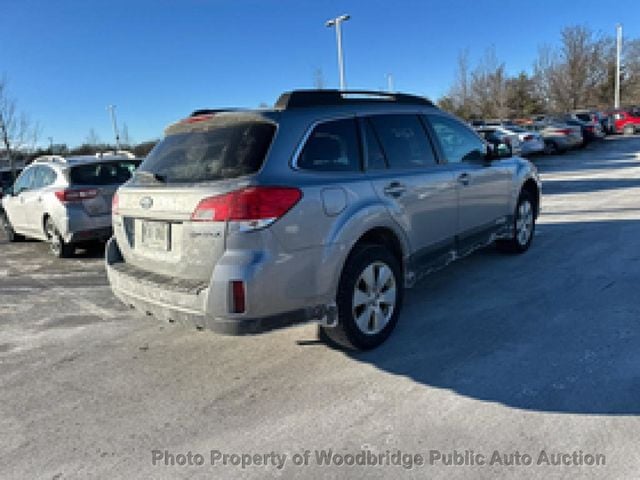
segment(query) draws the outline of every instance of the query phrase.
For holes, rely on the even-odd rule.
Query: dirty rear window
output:
[[[233,178],[254,173],[261,168],[274,135],[276,127],[271,123],[256,121],[246,121],[219,126],[208,130],[179,133],[167,136],[152,150],[141,166],[139,171],[145,171],[153,174],[164,182],[171,183],[199,182]]]
[[[121,161],[112,161],[100,163],[94,163],[76,166],[71,168],[69,174],[69,178],[72,185],[112,185],[121,184],[129,180],[140,162],[139,160],[123,160]]]

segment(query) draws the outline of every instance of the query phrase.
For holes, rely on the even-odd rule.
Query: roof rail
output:
[[[45,155],[37,157],[33,161],[33,163],[46,163],[50,162],[61,163],[66,163],[66,159],[63,157],[59,155]]]
[[[98,158],[102,158],[105,156],[122,156],[126,157],[130,159],[134,159],[137,157],[133,153],[127,150],[119,150],[115,151],[111,151],[99,152],[94,155]]]
[[[319,106],[342,105],[349,105],[367,103],[387,102],[397,104],[408,104],[430,106],[435,106],[432,102],[426,98],[414,95],[400,93],[377,91],[347,91],[323,89],[315,90],[296,90],[283,93],[279,98],[275,105],[276,109],[287,109]]]

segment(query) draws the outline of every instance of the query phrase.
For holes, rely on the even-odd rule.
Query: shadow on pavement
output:
[[[431,276],[408,293],[397,329],[387,342],[374,351],[349,354],[354,360],[371,364],[384,371],[410,378],[423,385],[451,390],[465,396],[527,410],[568,413],[632,415],[640,414],[640,304],[629,300],[636,297],[640,280],[640,254],[633,239],[640,237],[640,221],[614,221],[542,225],[531,250],[524,255],[504,256],[489,248]],[[568,247],[564,242],[569,238],[579,247]]]
[[[575,193],[582,193],[625,188],[633,188],[640,187],[640,178],[617,178],[613,179],[607,178],[595,178],[591,179],[545,180],[543,184],[544,194],[547,195]]]

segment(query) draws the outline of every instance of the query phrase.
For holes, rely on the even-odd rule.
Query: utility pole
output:
[[[50,137],[47,137],[49,141],[49,150],[50,154],[53,154],[53,137],[49,136]]]
[[[616,66],[615,83],[614,106],[616,109],[620,108],[620,86],[621,64],[622,37],[622,25],[617,23],[616,30],[617,37],[616,48]]]
[[[387,76],[387,89],[390,93],[394,91],[393,79],[393,75],[392,73],[388,73]]]
[[[345,90],[346,86],[344,59],[342,43],[342,35],[341,24],[345,21],[350,20],[350,15],[345,14],[335,18],[328,20],[325,24],[326,27],[331,27],[335,26],[336,30],[336,37],[337,47],[338,61],[340,84],[340,90]]]
[[[117,126],[115,110],[116,106],[114,105],[109,105],[106,109],[110,111],[112,123],[113,128],[115,137],[117,150],[120,150],[120,139],[118,130]]]

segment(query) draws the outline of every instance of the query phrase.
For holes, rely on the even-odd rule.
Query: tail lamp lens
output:
[[[112,213],[117,214],[118,214],[119,200],[117,192],[116,194],[115,192],[112,198]]]
[[[94,198],[98,195],[98,189],[66,189],[64,190],[59,190],[55,192],[56,197],[63,203],[76,202]]]
[[[203,199],[196,208],[191,217],[191,221],[213,221],[218,222],[229,221],[256,222],[262,226],[262,221],[273,221],[281,217],[291,209],[302,198],[302,193],[298,188],[282,187],[266,187],[249,187],[224,194]]]

